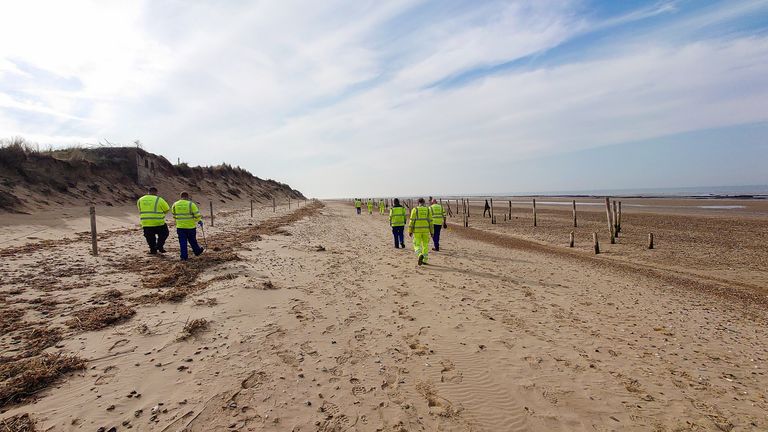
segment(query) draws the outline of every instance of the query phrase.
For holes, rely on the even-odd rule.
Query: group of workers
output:
[[[166,215],[170,211],[174,219],[180,247],[180,259],[185,262],[188,258],[188,243],[196,257],[202,254],[205,249],[197,243],[196,230],[197,226],[203,227],[202,217],[197,204],[191,200],[188,192],[182,192],[179,199],[170,206],[163,198],[159,196],[157,188],[151,186],[145,195],[139,198],[137,202],[141,225],[148,245],[150,254],[165,253],[164,245],[169,235],[169,231],[166,221]]]
[[[410,215],[407,222],[409,237],[412,238],[414,250],[417,256],[418,265],[428,264],[430,237],[434,245],[432,251],[440,251],[440,236],[442,228],[447,228],[444,209],[436,200],[430,197],[428,206],[424,198],[417,199],[418,205],[410,209]],[[394,198],[392,206],[389,210],[389,220],[393,235],[395,248],[405,248],[404,239],[407,211],[401,204],[399,198]],[[383,199],[378,201],[380,215],[385,215],[385,210],[388,206],[387,200]],[[354,198],[354,204],[357,214],[361,215],[363,202],[358,198]],[[368,198],[367,207],[369,214],[373,214],[374,200]]]

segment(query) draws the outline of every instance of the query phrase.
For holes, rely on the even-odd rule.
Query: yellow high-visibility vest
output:
[[[390,209],[389,217],[390,225],[394,227],[404,226],[406,218],[406,208],[399,206],[395,206]]]
[[[162,226],[166,224],[165,220],[165,216],[169,209],[167,202],[161,197],[153,195],[145,195],[137,200],[137,207],[139,211],[141,227],[151,227]]]
[[[432,233],[434,230],[429,207],[419,206],[412,209],[409,222],[409,233]]]
[[[202,216],[200,215],[198,206],[190,200],[178,200],[172,205],[171,210],[175,219],[177,228],[182,228],[186,229],[195,228],[198,221],[202,220]]]
[[[441,205],[437,203],[430,206],[430,210],[432,213],[432,221],[434,225],[442,225],[444,221],[444,211]]]

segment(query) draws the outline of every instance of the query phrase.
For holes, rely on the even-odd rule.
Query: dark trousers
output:
[[[434,227],[433,240],[434,248],[439,251],[440,236],[442,225],[439,225],[435,224]]]
[[[188,255],[187,242],[190,245],[195,255],[200,255],[204,249],[198,245],[196,238],[196,228],[177,228],[177,234],[179,239],[180,247],[180,255],[182,260],[188,260]]]
[[[404,248],[404,226],[394,226],[393,228],[392,226],[392,231],[394,239],[395,246],[396,248],[399,246]]]
[[[166,224],[162,225],[163,226],[147,227],[143,228],[144,235],[150,249],[150,252],[155,252],[160,249],[163,249],[166,241],[169,235],[169,230]]]
[[[361,208],[357,207],[356,210],[356,212],[359,216],[361,213]]]

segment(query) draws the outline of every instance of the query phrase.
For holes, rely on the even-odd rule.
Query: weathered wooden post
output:
[[[621,231],[622,211],[622,204],[619,200],[618,205],[618,216],[617,229],[619,233]]]
[[[509,201],[509,205],[508,220],[512,221],[512,203],[510,199]]]
[[[213,203],[214,202],[210,201],[210,211],[211,227],[215,226],[214,225],[214,216]]]
[[[250,203],[250,217],[253,218],[253,201],[251,198]]]
[[[496,223],[494,215],[494,211],[493,200],[494,199],[490,198],[490,210],[491,224],[495,224]]]
[[[574,199],[572,203],[573,215],[573,227],[577,227],[577,217],[576,202]]]
[[[654,249],[654,237],[653,233],[649,233],[648,236],[648,249]]]
[[[89,209],[90,219],[91,234],[92,250],[92,256],[98,256],[97,236],[96,219],[95,207],[91,205]]]
[[[571,231],[570,234],[569,243],[569,247],[572,248],[574,247],[575,239],[575,235],[574,231]]]
[[[536,202],[535,198],[532,199],[533,215],[533,224],[535,228],[537,225],[537,217]]]
[[[599,244],[598,240],[598,236],[596,232],[593,232],[593,236],[594,252],[595,254],[599,254],[600,252]]]
[[[613,217],[614,234],[617,238],[619,235],[618,216],[617,205],[617,201],[613,200],[612,204],[613,212],[612,218]]]
[[[605,197],[606,210],[607,214],[608,223],[609,227],[611,244],[615,244],[615,238],[614,227],[612,219],[612,215],[610,205],[610,201],[608,197]]]
[[[273,213],[277,212],[276,211],[276,203],[274,195],[272,198],[273,206]]]
[[[291,207],[291,200],[289,196],[288,198],[288,208],[290,211]]]

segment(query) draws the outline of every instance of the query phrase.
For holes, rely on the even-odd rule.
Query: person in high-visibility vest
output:
[[[385,199],[384,201],[383,199],[379,201],[379,211],[380,215],[384,215],[385,213]]]
[[[426,206],[424,198],[418,198],[418,207],[414,207],[411,211],[409,223],[409,236],[413,238],[413,244],[414,250],[418,256],[418,265],[428,264],[428,257],[430,237],[433,233],[434,228],[432,222],[430,209]]]
[[[372,215],[373,209],[373,200],[371,199],[370,198],[367,202],[367,206],[369,214]]]
[[[203,253],[204,248],[199,245],[196,239],[196,225],[203,226],[202,218],[198,206],[190,198],[188,192],[183,192],[179,195],[181,199],[175,202],[170,208],[176,222],[176,227],[180,245],[180,259],[185,262],[188,258],[187,242],[191,247],[196,257]]]
[[[439,251],[441,229],[444,227],[447,227],[445,223],[445,217],[444,210],[441,204],[438,203],[437,200],[433,199],[430,208],[433,226],[433,233],[432,237],[434,246],[433,249],[435,251]]]
[[[165,253],[164,245],[169,235],[169,231],[165,219],[166,215],[170,208],[168,204],[162,197],[158,196],[158,190],[154,187],[150,187],[147,194],[141,197],[137,201],[137,206],[139,213],[141,226],[148,245],[150,254]]]
[[[404,241],[404,231],[407,212],[405,208],[400,205],[399,199],[395,198],[394,203],[392,208],[390,208],[389,215],[390,227],[391,225],[395,244],[395,248],[405,248]]]
[[[356,210],[356,212],[359,216],[361,213],[362,202],[359,198],[355,198],[354,203]]]

